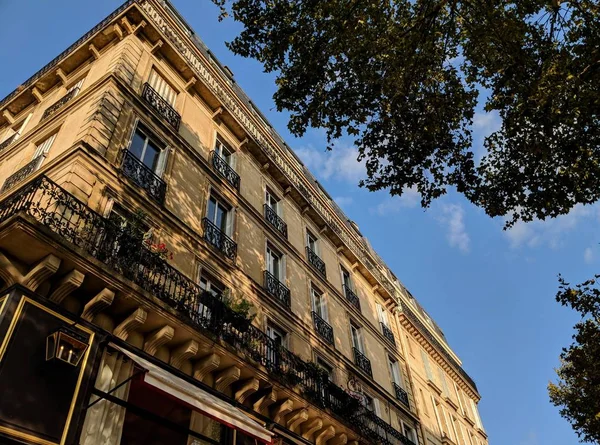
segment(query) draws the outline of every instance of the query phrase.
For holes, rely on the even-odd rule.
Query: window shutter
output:
[[[280,258],[280,281],[284,284],[286,284],[286,273],[287,269],[286,265],[287,265],[286,255],[282,254]]]
[[[37,146],[32,159],[36,159],[40,156],[45,156],[49,151],[56,137],[56,133],[51,136],[42,142]]]
[[[373,398],[373,403],[375,414],[379,417],[381,417],[381,410],[379,400],[378,398]]]
[[[28,115],[23,121],[21,125],[18,130],[10,135],[8,136],[10,136],[15,133],[16,133],[15,137],[15,141],[22,135],[33,114],[34,113],[29,113]]]
[[[78,94],[80,89],[84,82],[85,78],[81,78],[77,83],[73,85],[68,89],[66,94],[68,94],[75,90],[77,90],[78,91],[74,94],[76,95]]]
[[[227,236],[231,238],[233,238],[234,225],[235,221],[235,208],[233,208],[227,212],[227,216],[226,227],[225,231]]]
[[[170,149],[167,147],[161,151],[157,164],[155,174],[160,177],[162,177],[166,168],[168,158]]]
[[[152,88],[168,103],[174,108],[177,94],[173,88],[166,82],[164,78],[153,69],[150,74],[149,83]]]
[[[427,376],[429,380],[433,381],[433,375],[430,366],[428,357],[425,352],[425,351],[421,349],[421,354]]]
[[[321,302],[321,310],[322,308],[323,319],[328,322],[329,320],[328,315],[328,311],[327,300],[322,295]]]

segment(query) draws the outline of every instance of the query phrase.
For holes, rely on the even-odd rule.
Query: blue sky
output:
[[[561,347],[569,344],[577,315],[554,301],[559,271],[573,282],[581,281],[597,272],[600,258],[598,225],[600,214],[599,206],[578,207],[568,215],[552,221],[517,225],[512,231],[503,232],[503,220],[493,220],[452,192],[425,211],[419,207],[419,198],[412,192],[401,198],[391,198],[385,193],[370,193],[357,187],[357,182],[364,174],[364,167],[356,162],[356,153],[350,144],[342,141],[334,152],[326,152],[323,131],[311,130],[301,139],[293,138],[286,129],[287,116],[276,112],[271,98],[275,88],[272,75],[265,75],[257,62],[240,58],[229,53],[223,42],[234,37],[239,27],[229,19],[221,23],[217,22],[218,11],[209,0],[174,0],[175,5],[190,24],[222,62],[231,68],[240,84],[351,218],[355,220],[381,256],[444,330],[450,344],[463,361],[465,370],[476,380],[483,398],[479,408],[492,445],[566,445],[578,443],[576,436],[548,400],[546,386],[554,373]],[[88,1],[74,0],[0,0],[0,61],[0,97],[4,97],[119,5],[119,0]],[[476,142],[498,125],[497,116],[478,113],[475,119]]]

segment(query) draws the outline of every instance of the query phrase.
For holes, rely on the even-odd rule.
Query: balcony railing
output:
[[[282,283],[271,273],[265,269],[264,274],[264,282],[265,290],[272,296],[281,302],[285,306],[289,308],[291,304],[290,290]]]
[[[326,279],[326,267],[324,262],[311,248],[307,246],[306,249],[308,262]]]
[[[14,173],[6,179],[1,189],[0,188],[0,193],[3,193],[11,188],[38,170],[42,163],[45,158],[45,155],[40,155],[31,161],[23,167]]]
[[[248,360],[266,368],[271,377],[290,388],[299,388],[304,397],[319,408],[328,410],[353,429],[367,442],[389,445],[393,444],[414,445],[412,441],[374,414],[363,407],[360,402],[340,387],[329,381],[327,374],[272,340],[263,332],[231,310],[219,297],[203,291],[198,284],[188,278],[155,253],[145,248],[142,240],[143,234],[135,234],[129,228],[101,216],[46,177],[38,177],[0,202],[0,223],[17,214],[25,215],[105,264],[115,272],[134,283],[178,312],[182,320],[210,338],[224,341],[235,349],[244,353]]]
[[[124,156],[121,168],[122,172],[141,188],[147,191],[152,198],[160,204],[164,204],[166,192],[166,183],[149,168],[138,159],[137,157],[128,150],[124,152]]]
[[[214,168],[217,172],[221,176],[237,190],[239,190],[240,184],[240,177],[234,169],[215,151],[211,151],[210,156],[211,156],[212,164]]]
[[[345,284],[343,286],[345,296],[348,301],[360,311],[361,310],[360,301],[359,297],[358,296],[350,287]]]
[[[407,408],[410,408],[408,393],[402,388],[397,384],[393,381],[393,386],[395,391],[396,397],[399,401],[403,403]]]
[[[395,345],[395,338],[392,330],[382,322],[379,324],[381,324],[382,332],[385,338]]]
[[[8,147],[17,139],[18,133],[15,133],[1,143],[0,144],[0,152],[7,148]]]
[[[149,83],[145,83],[142,92],[142,98],[163,118],[178,132],[181,120],[181,117],[173,107],[155,90],[151,87]]]
[[[324,339],[327,343],[332,344],[334,343],[334,338],[333,329],[323,318],[313,311],[312,314],[315,329],[319,336]]]
[[[287,238],[288,233],[287,229],[287,225],[283,219],[267,204],[264,204],[264,215],[267,222],[273,226],[277,230],[285,237]]]
[[[218,227],[207,218],[203,218],[202,222],[204,233],[203,238],[210,244],[231,260],[235,259],[237,252],[237,244]]]
[[[41,118],[41,121],[45,120],[56,112],[75,97],[76,97],[79,92],[79,88],[74,88],[66,94],[60,99],[56,102],[47,108],[45,110]]]
[[[370,377],[372,377],[372,369],[370,360],[360,351],[355,347],[353,347],[354,361],[357,367],[361,369],[362,371]]]

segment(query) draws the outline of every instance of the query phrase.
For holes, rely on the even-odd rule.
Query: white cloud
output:
[[[446,236],[450,246],[458,248],[461,252],[465,253],[469,252],[470,246],[470,237],[466,230],[464,219],[464,210],[459,204],[444,204],[441,209],[442,213],[437,219],[447,230]]]
[[[338,196],[340,197],[335,197],[334,200],[340,207],[345,208],[349,206],[353,203],[353,198],[348,196]]]
[[[397,213],[404,208],[413,208],[420,204],[420,195],[415,185],[413,187],[405,189],[401,196],[389,196],[381,202],[375,207],[371,209],[371,212],[382,216]]]
[[[536,432],[532,430],[530,430],[527,435],[523,440],[521,440],[519,445],[539,445],[539,443]]]
[[[584,259],[585,263],[590,264],[593,262],[594,258],[594,253],[591,247],[587,247],[584,251]]]
[[[501,128],[502,121],[497,111],[491,111],[493,112],[476,111],[473,118],[473,149],[476,159],[480,159],[485,154],[484,143],[485,138]]]
[[[574,230],[582,220],[588,219],[599,212],[592,206],[585,206],[579,203],[568,214],[544,221],[536,220],[527,223],[519,221],[510,229],[505,231],[505,235],[509,242],[511,248],[528,247],[534,248],[543,245],[555,249],[561,247],[566,233]]]
[[[307,167],[321,179],[327,180],[332,179],[341,182],[349,182],[355,184],[361,179],[366,177],[365,161],[358,161],[358,151],[355,147],[338,145],[332,150],[318,149],[311,145],[295,149],[296,154],[300,157]]]

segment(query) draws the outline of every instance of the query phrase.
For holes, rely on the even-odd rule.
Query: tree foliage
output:
[[[361,184],[372,190],[388,189],[392,195],[400,195],[410,187],[420,191],[424,207],[453,187],[492,216],[507,216],[509,221],[543,219],[566,213],[577,203],[591,203],[600,199],[600,132],[598,117],[600,105],[600,24],[598,0],[212,0],[243,25],[241,33],[228,45],[235,53],[261,61],[266,72],[275,72],[278,89],[273,98],[278,109],[290,111],[289,130],[300,136],[311,126],[326,129],[329,147],[342,136],[351,136],[367,168],[367,177]],[[502,118],[501,128],[486,138],[483,147],[473,147],[473,116],[478,105]]]
[[[593,278],[572,288],[561,276],[557,301],[581,313],[583,319],[575,325],[574,343],[561,353],[561,366],[557,369],[558,383],[550,383],[548,387],[551,402],[556,406],[560,407],[560,414],[570,422],[581,440],[585,442],[600,443],[600,290],[599,286],[600,274]]]

